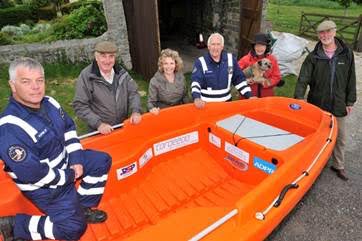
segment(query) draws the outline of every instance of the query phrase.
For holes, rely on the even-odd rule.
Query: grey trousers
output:
[[[333,162],[332,165],[337,169],[344,169],[345,157],[344,159],[346,140],[346,126],[345,121],[347,117],[347,116],[343,117],[336,117],[338,125],[338,134],[335,146],[332,154],[332,158]]]

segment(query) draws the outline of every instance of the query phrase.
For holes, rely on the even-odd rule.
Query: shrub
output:
[[[103,6],[101,1],[94,0],[92,1],[78,1],[65,4],[61,6],[61,10],[62,14],[69,14],[74,10],[79,8],[83,6],[90,5],[91,5],[97,9],[101,11],[103,11]]]
[[[0,10],[0,27],[2,27],[6,25],[16,25],[16,24],[24,22],[26,20],[33,20],[31,21],[37,20],[37,17],[27,5],[23,5],[19,6],[9,8],[1,9]]]
[[[5,33],[10,36],[18,36],[22,35],[22,31],[20,27],[9,25],[5,26],[1,29],[1,32]]]
[[[0,8],[7,8],[15,6],[14,5],[12,1],[6,0],[1,0],[0,3]]]
[[[31,30],[31,29],[28,25],[24,24],[20,24],[19,29],[20,27],[22,35],[29,33]]]
[[[66,39],[83,38],[89,36],[98,36],[105,32],[106,28],[106,21],[103,13],[91,5],[87,5],[75,10],[69,15],[63,17],[53,25],[53,33],[57,39]]]
[[[6,45],[13,44],[13,42],[11,38],[7,33],[1,32],[0,33],[0,45]]]
[[[38,16],[39,19],[44,20],[49,20],[53,19],[57,17],[57,13],[54,5],[49,5],[51,6],[42,7],[37,10]]]
[[[50,24],[46,23],[40,23],[36,24],[32,29],[31,32],[34,33],[46,32],[47,31],[50,29]]]

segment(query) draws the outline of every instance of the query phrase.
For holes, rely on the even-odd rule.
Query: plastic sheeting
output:
[[[281,74],[284,76],[288,74],[292,74],[297,75],[295,68],[296,66],[294,61],[298,59],[303,55],[306,50],[306,47],[308,43],[308,40],[297,36],[290,33],[282,33],[274,34],[273,32],[273,37],[277,39],[273,45],[272,50],[273,55],[277,58]]]

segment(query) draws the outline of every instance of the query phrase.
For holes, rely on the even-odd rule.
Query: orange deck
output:
[[[91,225],[92,232],[88,231],[82,240],[92,241],[95,240],[121,239],[130,235],[150,225],[155,224],[161,219],[187,208],[208,207],[225,207],[221,210],[227,210],[231,209],[237,200],[246,193],[252,189],[252,186],[241,182],[233,178],[226,172],[222,168],[205,150],[200,149],[196,149],[191,152],[178,157],[176,159],[163,162],[154,167],[151,173],[145,178],[144,182],[129,190],[129,192],[118,195],[107,201],[102,203],[101,207],[105,209],[109,214],[110,218],[104,224],[98,225]],[[173,236],[178,230],[172,230]]]

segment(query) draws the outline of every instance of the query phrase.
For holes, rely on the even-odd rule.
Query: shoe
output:
[[[332,166],[330,167],[332,171],[336,172],[337,176],[341,179],[345,181],[349,180],[349,178],[347,177],[345,172],[344,169],[338,169]]]
[[[13,241],[13,230],[15,223],[15,217],[13,216],[7,216],[3,217],[0,217],[0,237],[1,237],[3,241]]]
[[[97,209],[92,209],[88,207],[84,207],[84,214],[86,218],[87,223],[100,223],[104,222],[107,218],[107,213],[101,210]]]

